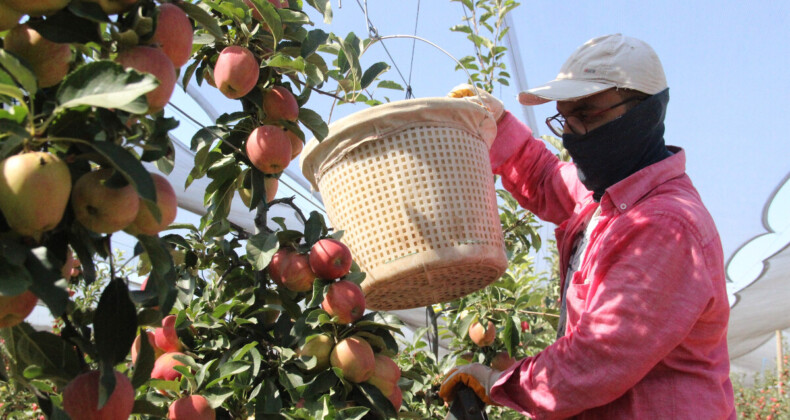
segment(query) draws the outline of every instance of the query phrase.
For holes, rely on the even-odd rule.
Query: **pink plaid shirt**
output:
[[[726,340],[729,306],[725,286],[723,253],[716,227],[685,171],[685,154],[682,149],[671,147],[672,156],[639,171],[608,189],[601,199],[599,223],[591,233],[586,255],[567,288],[567,324],[564,336],[538,354],[521,361],[503,373],[491,390],[493,400],[538,419],[736,419],[733,391],[729,376],[729,360]],[[523,207],[559,227],[555,230],[563,279],[574,243],[598,205],[578,179],[574,165],[560,161],[519,121],[507,112],[500,122],[498,134],[490,152],[493,170]]]

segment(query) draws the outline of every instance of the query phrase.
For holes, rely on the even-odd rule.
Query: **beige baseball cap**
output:
[[[614,87],[632,89],[652,95],[660,92],[668,87],[662,65],[655,51],[646,43],[638,39],[618,34],[611,34],[591,39],[577,49],[566,61],[555,79],[545,84],[520,93],[517,98],[522,105],[536,105],[552,101],[576,100]]]

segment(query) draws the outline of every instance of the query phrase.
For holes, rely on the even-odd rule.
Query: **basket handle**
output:
[[[447,51],[438,45],[426,39],[412,35],[398,35],[378,36],[376,33],[376,36],[372,36],[371,41],[363,50],[360,54],[361,57],[369,47],[379,41],[387,39],[394,39],[405,38],[418,40],[426,43],[436,48],[452,59],[466,74],[470,85],[472,86],[478,98],[482,101],[482,96],[477,86],[473,83],[471,75],[462,63]]]

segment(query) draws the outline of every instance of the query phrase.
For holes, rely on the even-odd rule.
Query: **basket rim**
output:
[[[444,97],[436,97],[396,101],[366,109],[347,116],[329,125],[327,137],[320,141],[315,137],[306,143],[300,158],[300,166],[304,176],[311,184],[315,191],[319,191],[318,182],[319,174],[324,172],[340,158],[358,145],[390,136],[395,133],[417,126],[439,126],[457,128],[468,132],[486,143],[490,147],[496,135],[497,130],[495,121],[486,108],[475,102]]]

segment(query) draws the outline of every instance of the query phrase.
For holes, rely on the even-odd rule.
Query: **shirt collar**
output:
[[[685,152],[682,148],[674,146],[666,146],[673,155],[654,164],[644,168],[608,188],[601,199],[602,212],[614,208],[621,213],[627,211],[634,204],[658,186],[669,180],[685,173]]]

